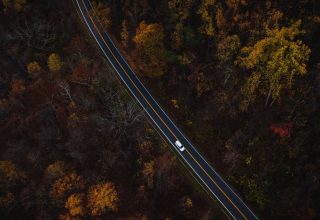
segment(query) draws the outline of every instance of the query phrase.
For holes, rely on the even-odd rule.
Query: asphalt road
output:
[[[113,67],[116,72],[131,94],[138,102],[151,120],[172,147],[185,163],[199,184],[208,192],[211,197],[215,198],[224,209],[227,214],[233,219],[259,219],[221,177],[208,163],[186,137],[177,127],[144,86],[132,70],[116,47],[107,33],[103,29],[97,18],[93,14],[90,0],[74,0],[75,4],[78,8],[83,21],[86,25],[105,57]],[[178,139],[186,149],[182,152],[176,147],[175,143]]]

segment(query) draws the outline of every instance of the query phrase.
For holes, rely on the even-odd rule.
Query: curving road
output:
[[[132,95],[139,103],[154,124],[172,147],[177,153],[189,169],[200,185],[208,192],[210,196],[215,198],[221,205],[229,216],[233,219],[259,219],[250,209],[207,162],[190,142],[184,134],[180,131],[169,117],[163,110],[137,77],[116,47],[107,33],[103,29],[98,19],[93,16],[92,8],[90,0],[74,0],[80,12],[82,19],[86,25],[105,57],[113,67],[120,78]],[[175,144],[177,140],[183,145],[184,150],[178,148]]]

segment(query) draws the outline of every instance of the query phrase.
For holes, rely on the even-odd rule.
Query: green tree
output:
[[[254,101],[257,92],[266,96],[265,104],[267,107],[270,103],[270,97],[275,101],[279,101],[282,89],[291,89],[296,77],[300,75],[305,75],[307,71],[306,67],[310,54],[310,50],[307,45],[303,44],[301,40],[296,40],[297,35],[304,33],[299,29],[301,21],[298,21],[288,27],[277,28],[273,29],[267,29],[265,38],[258,41],[252,46],[248,46],[241,49],[241,53],[238,57],[236,63],[245,69],[250,71],[250,75],[245,85],[242,90],[246,98],[242,104],[242,109],[246,109],[250,102]]]
[[[110,182],[105,182],[107,183],[101,183],[90,187],[87,196],[87,205],[90,211],[92,216],[98,216],[103,214],[107,211],[117,211],[117,204],[119,200],[118,195],[118,193],[114,184]]]
[[[133,39],[136,45],[141,63],[142,68],[144,69],[145,73],[148,77],[158,77],[164,74],[166,67],[167,63],[166,56],[166,50],[164,46],[164,39],[165,37],[164,30],[161,24],[146,24],[143,20],[137,28],[135,37]]]
[[[63,65],[63,61],[62,63],[60,56],[58,54],[54,53],[53,53],[48,57],[48,61],[47,62],[49,70],[53,73],[59,72],[61,69]]]

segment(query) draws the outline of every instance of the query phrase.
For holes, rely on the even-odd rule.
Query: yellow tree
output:
[[[163,28],[161,24],[146,24],[143,20],[137,28],[135,37],[133,39],[136,45],[141,63],[142,68],[144,69],[145,73],[148,77],[158,77],[164,74],[166,67],[167,63],[166,56],[166,50],[164,46],[164,37],[165,37]]]
[[[114,184],[110,182],[105,182],[107,183],[101,183],[90,187],[87,196],[87,205],[89,209],[92,216],[98,216],[103,214],[108,211],[117,211],[117,205],[119,200],[118,195],[118,193]]]
[[[217,45],[217,49],[215,52],[216,57],[219,61],[219,65],[222,70],[223,70],[225,78],[224,81],[224,85],[225,87],[227,83],[230,78],[235,71],[234,68],[234,61],[236,58],[239,52],[240,48],[240,40],[238,36],[234,35],[228,36],[225,35],[221,37]]]
[[[277,28],[273,29],[267,29],[266,33],[266,37],[260,40],[253,45],[242,48],[241,53],[236,62],[238,65],[250,71],[250,75],[245,86],[242,89],[246,98],[242,105],[242,109],[244,110],[250,102],[254,100],[257,92],[266,96],[265,105],[269,106],[271,97],[275,101],[279,101],[282,89],[291,89],[296,77],[300,75],[305,75],[307,71],[306,66],[311,52],[307,45],[303,44],[302,41],[296,39],[297,35],[304,33],[299,29],[301,21],[298,21],[288,27]]]
[[[82,193],[77,193],[69,196],[65,204],[65,208],[69,210],[69,214],[72,216],[83,216],[85,215],[84,198],[84,194]]]
[[[53,53],[48,57],[48,61],[47,62],[49,70],[53,73],[59,72],[61,69],[63,65],[63,61],[62,63],[60,56],[58,54],[54,53]]]
[[[216,55],[218,59],[221,63],[229,63],[233,62],[240,48],[240,40],[238,36],[237,35],[233,35],[231,36],[224,36],[223,39],[221,39],[217,45],[217,48]]]
[[[197,12],[201,17],[202,23],[203,23],[199,29],[201,33],[202,33],[210,37],[213,37],[214,35],[215,30],[214,29],[214,16],[213,12],[216,1],[214,0],[202,0],[200,7]]]
[[[192,210],[193,206],[193,202],[191,198],[192,197],[186,196],[184,197],[183,197],[180,204],[181,210],[183,212],[185,216],[189,216],[192,213],[193,209]]]
[[[27,64],[27,70],[28,72],[31,76],[33,78],[37,77],[41,70],[41,66],[40,65],[37,61],[32,61],[34,62],[29,62],[31,63]]]
[[[64,204],[65,199],[67,197],[72,193],[77,192],[83,190],[85,185],[84,182],[83,178],[75,173],[70,173],[60,178],[55,181],[54,182],[49,193],[50,198],[51,198],[53,203],[59,206]]]
[[[187,196],[183,198],[183,204],[182,202],[183,207],[188,208],[189,209],[193,207],[193,203],[191,197],[189,196]]]

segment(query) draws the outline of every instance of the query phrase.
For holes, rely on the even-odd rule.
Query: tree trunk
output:
[[[265,106],[267,109],[269,101],[269,100],[271,96],[272,88],[271,86],[269,89],[268,95],[265,102]]]
[[[224,86],[225,88],[228,81],[231,76],[231,74],[227,74],[225,77],[224,84],[223,84]]]

